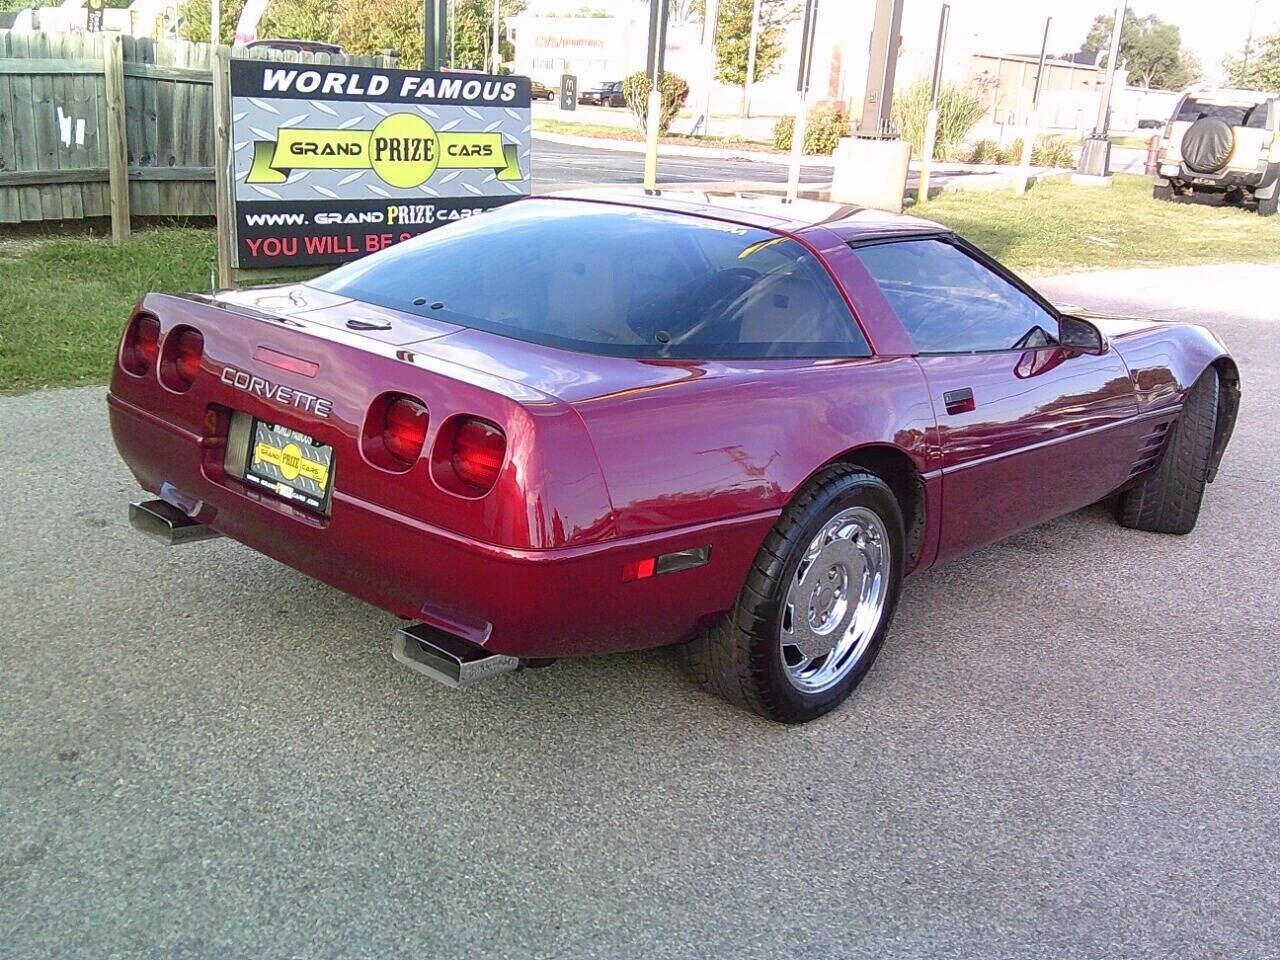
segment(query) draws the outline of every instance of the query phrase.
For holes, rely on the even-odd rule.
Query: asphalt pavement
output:
[[[1280,560],[1277,422],[1280,418],[1280,266],[1087,274],[1043,282],[1048,292],[1088,306],[1201,319],[1225,335],[1242,363],[1245,396],[1237,434],[1194,534],[1182,539],[1123,530],[1098,506],[1043,525],[909,581],[893,632],[866,683],[840,712],[801,728],[776,727],[699,692],[662,651],[567,661],[453,692],[400,668],[388,654],[394,619],[225,539],[168,550],[129,530],[125,504],[138,493],[108,436],[102,387],[0,397],[0,956],[7,958],[835,958],[1272,958],[1280,956]]]
[[[544,191],[573,184],[636,184],[644,182],[644,153],[558,143],[534,137],[533,146],[533,177],[535,190]],[[763,160],[663,155],[659,152],[658,183],[663,184],[705,183],[714,181],[767,182],[786,183],[789,171],[786,164]],[[828,183],[832,180],[830,167],[801,167],[801,183]]]

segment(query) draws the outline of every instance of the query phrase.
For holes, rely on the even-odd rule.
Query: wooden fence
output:
[[[214,45],[98,33],[53,34],[0,31],[0,224],[112,216],[114,237],[128,236],[130,216],[167,217],[211,216],[215,215],[213,66],[216,58]],[[232,55],[279,60],[369,66],[395,66],[395,59],[278,52],[236,49]]]

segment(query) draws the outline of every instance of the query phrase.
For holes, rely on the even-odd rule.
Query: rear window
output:
[[[315,287],[378,305],[536,343],[592,353],[639,358],[730,359],[867,356],[870,352],[847,306],[821,264],[798,242],[766,231],[700,217],[591,202],[530,199],[449,225],[340,268],[310,282]]]
[[[1217,104],[1199,101],[1189,97],[1182,104],[1174,120],[1194,122],[1204,117],[1212,117],[1221,119],[1232,127],[1265,128],[1267,107],[1265,102],[1254,106]]]

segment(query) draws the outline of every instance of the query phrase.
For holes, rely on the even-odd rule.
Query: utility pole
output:
[[[743,114],[747,117],[751,117],[751,97],[754,80],[760,27],[761,0],[753,0],[753,7],[748,52],[748,56],[744,89],[744,99]]]
[[[1015,193],[1020,195],[1025,193],[1029,179],[1034,143],[1039,124],[1038,104],[1046,67],[1047,47],[1052,18],[1047,16],[1044,31],[1037,72],[1033,90],[1030,116],[1024,132],[1018,175],[1015,180]]]
[[[900,27],[904,0],[877,0],[869,51],[867,81],[863,107],[856,134],[865,138],[889,138],[893,137],[891,111],[897,61],[901,43]]]
[[[665,51],[670,0],[650,0],[650,17],[646,72],[650,80],[650,91],[648,97],[646,116],[646,147],[644,181],[645,190],[656,190],[657,153],[661,108],[660,82],[664,69]]]
[[[1111,145],[1107,135],[1109,125],[1110,103],[1119,54],[1122,28],[1127,6],[1127,0],[1121,0],[1117,5],[1103,87],[1100,98],[1097,121],[1093,133],[1084,143],[1076,174],[1072,175],[1074,183],[1103,185],[1110,182],[1109,158]]]
[[[919,183],[917,193],[917,203],[923,203],[928,197],[929,181],[936,141],[938,118],[937,103],[940,91],[950,10],[950,4],[943,3],[941,10],[931,84],[930,105],[926,120],[926,127],[922,147]]]
[[[500,47],[500,0],[494,0],[493,5],[492,46],[492,73],[495,75],[499,74],[501,62]]]
[[[804,15],[799,65],[796,85],[798,102],[793,128],[787,194],[789,201],[798,198],[801,165],[807,121],[807,101],[810,79],[818,0],[806,0]]]

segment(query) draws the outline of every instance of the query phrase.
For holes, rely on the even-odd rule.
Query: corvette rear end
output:
[[[431,354],[430,343],[456,327],[361,304],[297,285],[275,292],[214,298],[150,295],[142,301],[126,329],[107,400],[117,449],[142,486],[160,501],[135,506],[135,525],[183,540],[220,532],[351,594],[487,654],[529,659],[650,644],[653,636],[682,636],[737,589],[724,575],[691,569],[683,578],[660,578],[663,603],[650,583],[658,565],[696,567],[714,540],[730,554],[752,549],[737,528],[620,539],[601,471],[582,421],[571,406],[537,389]]]

